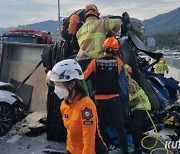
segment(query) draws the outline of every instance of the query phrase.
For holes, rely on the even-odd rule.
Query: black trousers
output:
[[[119,138],[120,143],[120,147],[121,147],[124,154],[127,154],[128,152],[127,142],[127,138],[124,127],[124,124],[122,104],[119,97],[116,97],[111,99],[105,100],[96,100],[97,111],[99,120],[99,126],[101,134],[105,142],[107,143],[106,132],[106,127],[107,117],[108,115],[111,121],[112,126],[116,129],[118,140]]]
[[[145,121],[146,121],[148,116],[147,115],[146,111],[144,110],[136,110],[138,111],[134,111],[132,114],[130,124],[130,128],[132,135],[133,142],[135,146],[136,151],[137,150],[141,148],[141,144],[142,134],[144,132],[142,132],[144,125]]]

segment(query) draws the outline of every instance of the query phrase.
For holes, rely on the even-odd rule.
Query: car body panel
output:
[[[6,102],[11,105],[15,103],[17,99],[14,97],[12,96],[16,96],[16,95],[10,92],[4,90],[0,90],[0,102]]]

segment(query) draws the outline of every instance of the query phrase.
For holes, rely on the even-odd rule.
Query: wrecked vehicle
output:
[[[180,126],[180,105],[178,101],[179,97],[180,89],[179,82],[171,78],[167,78],[150,71],[150,67],[151,68],[159,61],[163,54],[159,53],[150,52],[142,42],[141,40],[142,36],[137,34],[143,34],[144,29],[141,24],[135,29],[139,31],[138,32],[133,28],[134,24],[132,26],[128,13],[125,13],[125,16],[113,16],[109,18],[115,18],[119,19],[123,21],[123,25],[119,39],[121,45],[120,52],[120,56],[125,64],[128,64],[133,70],[132,78],[137,81],[146,93],[147,94],[152,106],[151,116],[155,124],[158,129],[163,129],[164,125],[169,123],[167,120],[171,117],[171,125],[176,128],[176,127]],[[145,58],[140,57],[138,53],[142,53],[148,57],[154,59],[154,63],[148,63]],[[153,129],[151,122],[147,120],[144,131]]]
[[[130,65],[134,71],[133,79],[139,83],[150,99],[153,111],[150,113],[158,130],[163,129],[163,127],[158,128],[163,123],[164,127],[164,120],[170,116],[175,116],[179,119],[179,113],[180,106],[178,102],[177,103],[180,87],[177,82],[166,78],[166,82],[162,83],[159,80],[160,77],[153,75],[153,77],[147,73],[143,72],[144,68],[141,67],[143,61],[141,57],[140,59],[137,53],[142,52],[155,59],[157,61],[153,64],[149,66],[151,67],[164,55],[149,52],[146,48],[142,41],[138,38],[136,34],[136,29],[131,28],[130,18],[128,22],[128,14],[124,18],[120,16],[113,16],[109,18],[117,18],[123,21],[122,30],[118,37],[121,44],[120,56],[125,64]],[[54,93],[54,88],[49,86],[48,89],[47,106],[48,104],[47,127],[47,134],[48,140],[53,140],[64,141],[66,137],[65,134],[66,133],[63,126],[59,111],[60,101]],[[42,56],[43,63],[46,70],[45,71],[47,72],[52,69],[53,66],[58,62],[64,59],[67,59],[66,47],[62,41],[60,45],[56,44],[48,50],[44,50]],[[147,118],[147,124],[145,124],[145,131],[153,129],[152,125]],[[92,87],[88,84],[84,84],[85,89],[91,94],[90,90],[91,92]],[[165,103],[164,101],[164,96],[168,93],[170,97]],[[128,104],[124,104],[127,109],[123,109],[128,112]],[[176,109],[178,110],[177,114],[174,114]],[[166,92],[165,94],[161,89],[165,90]],[[156,87],[155,85],[160,85],[160,87]],[[142,32],[145,30],[141,28]]]
[[[0,136],[2,136],[11,129],[12,125],[14,124],[18,117],[22,109],[23,100],[17,95],[12,92],[12,91],[14,87],[12,84],[8,83],[0,82]]]

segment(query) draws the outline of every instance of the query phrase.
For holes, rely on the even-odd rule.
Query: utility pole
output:
[[[60,13],[60,0],[58,0],[58,29],[60,33],[59,27],[60,29],[60,18],[61,20]]]

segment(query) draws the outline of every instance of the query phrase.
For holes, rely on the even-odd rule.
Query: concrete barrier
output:
[[[167,78],[172,77],[176,80],[180,82],[180,69],[175,68],[170,66],[168,66],[169,70],[168,74],[165,75],[165,77],[169,77]]]
[[[165,57],[166,61],[167,64],[172,67],[178,69],[180,69],[180,58],[170,57]]]
[[[172,77],[178,81],[180,82],[180,59],[171,57],[165,57],[166,61],[168,65],[169,70],[168,74],[164,75],[167,77]]]

